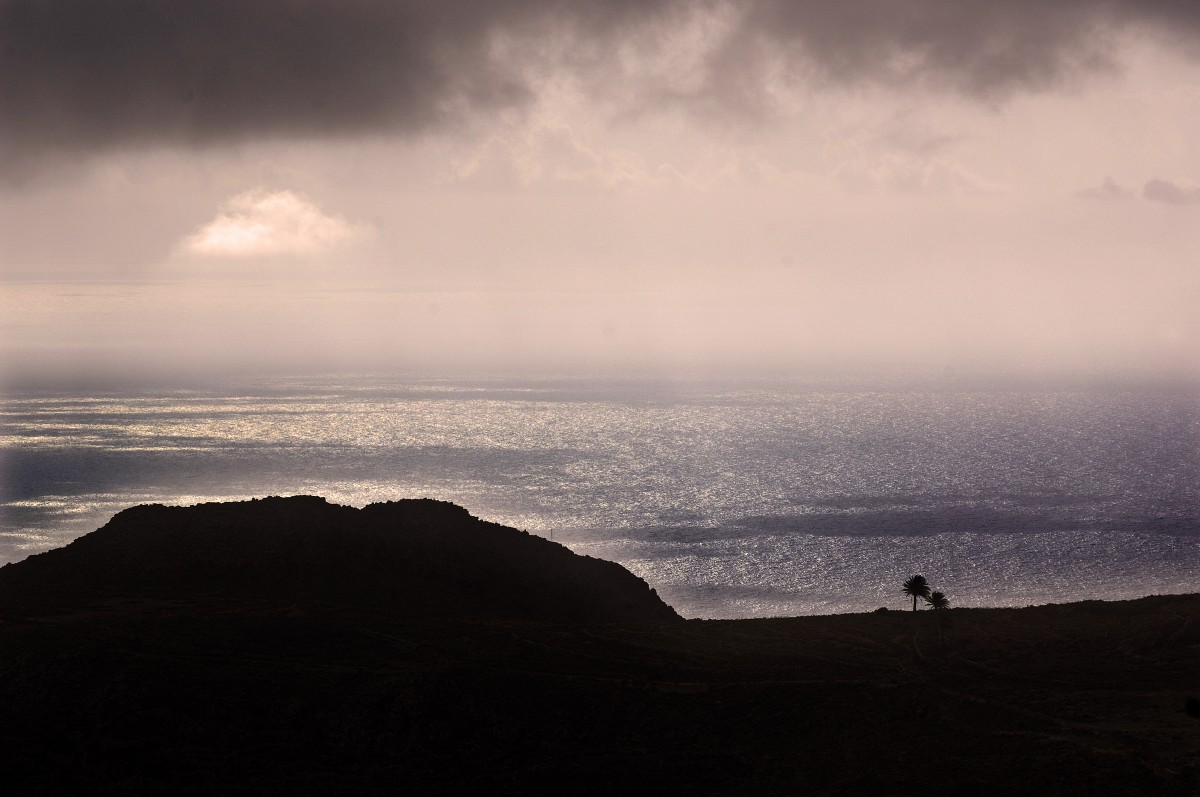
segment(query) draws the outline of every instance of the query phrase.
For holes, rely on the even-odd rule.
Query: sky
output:
[[[435,373],[803,373],[832,368],[1200,376],[1200,4],[1173,0],[860,0],[628,1],[539,0],[458,2],[246,0],[0,0],[0,379],[12,385],[59,379],[364,370]]]

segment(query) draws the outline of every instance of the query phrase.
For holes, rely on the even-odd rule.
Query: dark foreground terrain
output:
[[[589,793],[1005,795],[1009,794],[1190,795],[1200,793],[1200,705],[1187,699],[1200,696],[1200,594],[1016,609],[970,609],[741,621],[682,621],[642,582],[614,564],[576,556],[549,541],[481,521],[446,503],[402,502],[353,510],[310,497],[187,508],[138,507],[70,546],[0,569],[0,784],[3,794],[174,794]]]

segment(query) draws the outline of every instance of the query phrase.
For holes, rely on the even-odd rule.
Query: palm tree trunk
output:
[[[917,595],[913,594],[913,611],[915,612],[917,609]]]

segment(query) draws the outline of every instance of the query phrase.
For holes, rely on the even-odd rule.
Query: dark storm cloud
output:
[[[783,73],[793,84],[840,85],[860,83],[951,91],[982,102],[998,102],[1019,91],[1045,91],[1096,73],[1114,72],[1120,68],[1118,49],[1122,35],[1147,35],[1195,57],[1200,54],[1200,3],[1169,0],[863,0],[749,0],[740,26],[710,61],[710,75],[699,95],[706,101],[716,98],[720,107],[755,107],[754,92],[763,93],[761,82],[747,79],[747,65],[783,65]]]
[[[146,143],[201,144],[270,135],[324,136],[379,131],[416,132],[455,123],[465,114],[524,105],[532,94],[517,60],[495,55],[498,34],[537,41],[549,25],[566,34],[578,26],[608,38],[656,11],[654,2],[583,4],[560,10],[552,0],[445,2],[243,0],[0,0],[0,155],[10,170],[19,159],[52,150],[92,149]]]
[[[534,75],[569,69],[597,92],[626,83],[625,97],[667,96],[721,110],[753,107],[770,63],[782,63],[791,80],[832,84],[866,81],[945,88],[988,100],[1016,91],[1048,88],[1079,73],[1114,65],[1113,32],[1127,28],[1157,31],[1186,47],[1200,29],[1200,3],[1165,0],[857,0],[746,0],[729,4],[652,0],[476,0],[467,2],[354,0],[0,0],[0,156],[8,173],[47,154],[155,143],[199,145],[264,136],[327,136],[374,132],[418,132],[442,128],[490,111],[524,107],[535,94]],[[729,25],[701,63],[702,76],[685,91],[655,86],[653,75],[615,69],[618,44],[650,53],[688,14],[722,12]]]
[[[1105,32],[1117,20],[1113,12],[1117,3],[1069,0],[1046,3],[1041,0],[959,0],[860,0],[849,2],[766,0],[755,4],[748,30],[754,35],[803,54],[799,61],[802,72],[836,81],[867,79],[890,81],[928,81],[984,97],[1021,88],[1039,88],[1056,83],[1076,70],[1109,66],[1111,55]]]

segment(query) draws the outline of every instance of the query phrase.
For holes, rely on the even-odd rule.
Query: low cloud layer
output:
[[[1165,0],[1030,0],[951,2],[940,0],[863,0],[853,3],[772,0],[690,3],[674,0],[599,3],[582,0],[484,0],[452,3],[367,0],[316,3],[291,0],[109,0],[0,0],[0,166],[9,180],[71,153],[162,144],[195,146],[268,137],[324,137],[376,133],[416,133],[453,128],[484,114],[528,108],[547,76],[569,76],[586,89],[634,105],[682,105],[694,111],[725,114],[762,109],[771,87],[869,82],[944,89],[989,102],[1017,91],[1041,90],[1119,66],[1118,43],[1124,32],[1151,33],[1192,53],[1200,36],[1200,4]],[[667,68],[659,57],[666,46],[677,48],[685,68]]]
[[[257,189],[244,192],[228,200],[222,207],[217,217],[184,240],[179,247],[181,254],[211,258],[258,258],[284,256],[305,256],[319,254],[364,236],[365,230],[337,217],[325,214],[309,200],[289,191],[270,192]]]
[[[1080,198],[1108,201],[1123,201],[1133,198],[1133,192],[1118,183],[1111,177],[1106,177],[1101,184],[1080,190],[1077,194]]]
[[[1187,205],[1200,204],[1200,186],[1180,181],[1171,181],[1160,179],[1153,179],[1146,183],[1143,189],[1143,196],[1149,200],[1171,205]]]

